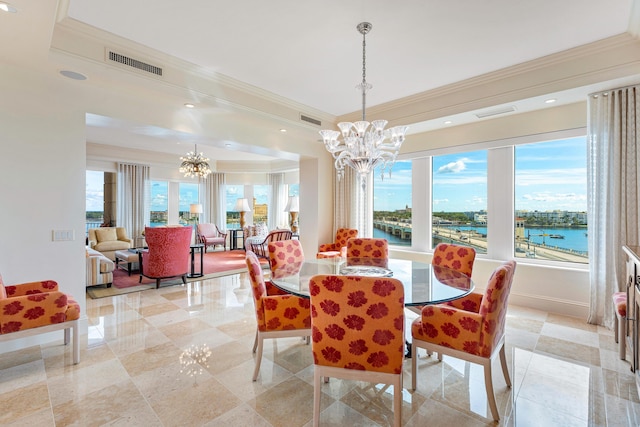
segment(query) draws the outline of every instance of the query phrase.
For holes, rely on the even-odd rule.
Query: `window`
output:
[[[253,220],[254,224],[263,223],[267,223],[268,219],[268,204],[270,189],[270,185],[254,185],[253,188],[254,194],[254,198],[253,203],[249,202],[251,208],[253,212]]]
[[[540,259],[584,263],[588,263],[587,214],[587,174],[586,170],[587,158],[586,137],[567,139],[515,146],[515,257]]]
[[[236,201],[244,197],[244,185],[225,185],[226,199],[226,224],[228,229],[236,229],[240,228],[240,217],[239,212],[235,211]]]
[[[190,214],[190,205],[199,203],[199,183],[187,183],[181,182],[179,185],[179,222],[184,225],[194,223],[197,216],[197,214]]]
[[[86,229],[100,227],[104,221],[104,173],[101,171],[86,171],[86,202],[85,206],[86,216]]]
[[[468,245],[474,247],[477,253],[487,253],[487,150],[435,156],[432,159],[432,225],[433,229],[432,240],[432,248],[441,242],[450,242]]]
[[[164,181],[151,181],[151,201],[150,226],[153,227],[167,225],[168,221],[168,182]]]
[[[401,246],[411,246],[412,232],[412,161],[397,161],[394,165],[391,179],[386,173],[383,179],[378,168],[374,171],[373,196],[373,237],[387,239],[390,245]]]

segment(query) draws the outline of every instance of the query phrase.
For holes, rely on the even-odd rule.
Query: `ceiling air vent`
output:
[[[122,65],[130,67],[149,73],[153,74],[157,76],[162,76],[163,71],[161,67],[155,66],[133,58],[108,50],[107,60],[110,62],[114,62]]]
[[[309,117],[302,114],[300,116],[300,120],[309,123],[313,124],[317,126],[321,126],[321,122],[320,120]]]
[[[497,115],[504,114],[517,111],[515,110],[517,109],[513,106],[510,106],[502,108],[478,113],[475,115],[479,118],[484,118]]]

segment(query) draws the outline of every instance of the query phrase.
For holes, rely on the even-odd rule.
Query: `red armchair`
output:
[[[9,286],[5,286],[0,275],[0,342],[34,335],[64,329],[64,341],[65,345],[69,343],[71,330],[73,330],[73,363],[78,364],[80,358],[78,320],[80,316],[80,306],[72,297],[58,290],[58,284],[54,281],[49,280]]]
[[[215,246],[221,245],[223,248],[223,250],[226,250],[226,241],[227,233],[224,233],[219,230],[216,224],[207,223],[197,224],[197,238],[199,242],[205,245],[205,252],[208,246],[212,246],[215,250]]]
[[[149,278],[156,279],[156,288],[159,288],[161,278],[162,279],[181,276],[183,283],[186,284],[186,276],[189,270],[190,254],[190,247],[192,231],[192,227],[145,227],[145,239],[148,246],[148,250],[140,252],[140,283],[143,276]]]

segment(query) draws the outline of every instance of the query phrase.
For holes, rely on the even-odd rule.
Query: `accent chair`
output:
[[[291,240],[293,234],[291,230],[282,230],[278,229],[269,232],[263,240],[255,241],[257,240],[245,240],[245,248],[254,252],[257,257],[268,259],[268,247],[269,243],[279,241],[287,240]]]
[[[115,261],[115,252],[118,250],[125,250],[134,247],[133,239],[128,237],[126,229],[123,227],[101,227],[88,230],[88,243],[89,247],[101,253],[112,261]]]
[[[432,265],[446,267],[460,272],[470,277],[472,274],[476,252],[474,248],[468,246],[453,244],[441,243],[436,246],[432,259]]]
[[[190,226],[185,227],[145,227],[145,237],[148,249],[140,252],[140,283],[143,276],[156,280],[156,288],[159,288],[161,279],[171,278],[181,276],[183,284],[187,283],[186,276],[189,271],[190,261],[190,247],[193,228]]]
[[[224,251],[226,248],[226,243],[227,233],[221,232],[216,224],[206,223],[202,223],[197,225],[197,242],[204,244],[205,252],[210,245],[215,251],[215,246],[222,246]]]
[[[336,233],[335,242],[331,243],[321,244],[315,257],[319,259],[325,258],[346,257],[347,245],[347,239],[358,237],[358,229],[343,228],[339,228]]]

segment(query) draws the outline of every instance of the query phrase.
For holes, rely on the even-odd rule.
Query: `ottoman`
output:
[[[120,263],[126,263],[127,267],[126,269],[130,277],[132,269],[138,269],[139,255],[137,250],[119,250],[115,252],[115,258],[116,268],[118,268]],[[120,267],[124,269],[124,266]]]

